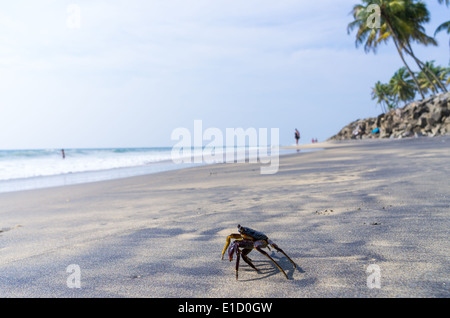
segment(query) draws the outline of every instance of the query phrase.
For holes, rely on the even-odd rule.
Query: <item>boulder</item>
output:
[[[364,119],[359,119],[342,128],[340,132],[328,140],[342,140],[354,138],[359,138],[363,139],[372,138],[399,138],[429,136],[437,136],[446,134],[450,134],[450,92],[434,96],[431,96],[422,101],[415,101],[402,108],[395,109],[375,117]],[[374,134],[370,133],[378,128],[380,133]],[[359,133],[355,134],[356,130]]]

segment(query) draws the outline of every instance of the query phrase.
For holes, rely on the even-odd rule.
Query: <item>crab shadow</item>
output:
[[[239,267],[239,281],[245,282],[248,281],[254,281],[266,279],[272,276],[279,275],[285,279],[283,273],[278,269],[274,263],[267,259],[258,259],[257,261],[255,255],[253,255],[252,262],[256,267],[259,271],[256,271],[245,263],[241,261]],[[295,280],[293,276],[295,272],[304,273],[306,272],[296,263],[296,268],[287,258],[283,257],[279,258],[272,254],[271,256],[285,272],[289,280]]]

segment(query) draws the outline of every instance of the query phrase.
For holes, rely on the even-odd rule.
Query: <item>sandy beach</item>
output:
[[[301,151],[312,146],[301,146],[299,153],[281,156],[278,174],[261,176],[259,164],[217,164],[110,181],[0,194],[0,297],[374,297],[450,297],[450,136],[445,137],[335,142],[313,145],[324,150],[312,152]],[[269,254],[286,270],[289,280],[263,255],[254,250],[250,255],[259,272],[242,262],[237,282],[235,278],[235,263],[220,259],[227,235],[236,232],[238,224],[264,232],[296,262],[296,270],[283,255],[272,250]],[[65,270],[72,264],[80,269],[80,288],[69,288],[67,282],[73,272]],[[371,280],[377,272],[366,269],[379,268],[378,280]]]

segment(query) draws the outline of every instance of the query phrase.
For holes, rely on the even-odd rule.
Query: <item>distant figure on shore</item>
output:
[[[359,125],[357,125],[355,129],[352,132],[352,137],[350,138],[355,139],[359,136],[360,139],[361,137],[361,133],[362,133],[361,129]]]
[[[296,130],[295,128],[295,133],[296,145],[298,145],[298,142],[300,138],[300,133],[297,128]]]
[[[65,153],[64,149],[61,149],[62,158],[65,159]]]

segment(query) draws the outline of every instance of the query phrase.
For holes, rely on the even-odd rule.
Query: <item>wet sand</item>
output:
[[[261,176],[259,164],[219,164],[110,181],[0,194],[0,297],[450,297],[450,164],[450,136],[418,139],[353,141],[314,145],[325,150],[281,156],[278,174]],[[226,236],[237,231],[237,223],[265,233],[297,263],[296,270],[283,255],[272,250],[269,254],[286,270],[289,280],[264,256],[255,251],[249,255],[260,271],[256,272],[242,261],[238,282],[235,278],[235,263],[220,259]],[[73,273],[65,271],[71,263],[80,267],[80,288],[69,288],[67,282]],[[380,268],[379,281],[375,279],[376,272],[366,270]]]

